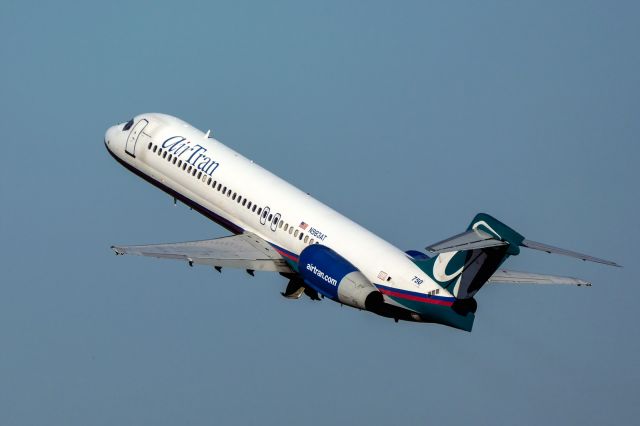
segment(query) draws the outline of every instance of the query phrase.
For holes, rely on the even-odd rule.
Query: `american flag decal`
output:
[[[299,226],[301,228],[304,230],[306,230],[307,229],[309,225],[306,222],[302,221]]]

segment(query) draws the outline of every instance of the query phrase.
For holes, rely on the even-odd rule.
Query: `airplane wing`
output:
[[[253,270],[281,272],[291,272],[290,268],[279,253],[268,243],[263,239],[250,233],[236,235],[209,240],[175,243],[126,246],[111,246],[117,256],[126,254],[187,261],[190,265],[197,264]]]
[[[522,272],[512,271],[504,269],[498,269],[488,280],[489,283],[494,283],[525,284],[557,284],[566,285],[587,286],[591,286],[591,283],[577,278],[548,275]]]

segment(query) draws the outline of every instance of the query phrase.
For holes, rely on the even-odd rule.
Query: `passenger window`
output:
[[[202,182],[205,183],[206,183],[207,177],[207,175],[203,175],[202,178]]]
[[[287,231],[288,229],[288,224],[285,224],[284,227],[284,231]]]
[[[238,196],[237,200],[238,204],[240,204],[242,197],[240,196]]]
[[[171,162],[172,158],[172,154],[169,154],[168,159],[169,162]]]
[[[304,243],[308,243],[309,239],[309,237],[307,234],[304,238]]]
[[[289,234],[292,234],[294,228],[292,226],[290,227],[289,228]]]
[[[232,198],[232,200],[234,200],[235,202],[236,198],[236,194],[234,191]]]
[[[247,202],[246,197],[245,199],[243,199],[242,204],[243,208],[245,206]]]
[[[270,213],[268,216],[268,221],[271,222],[273,217],[272,213],[271,215]]]
[[[198,175],[198,179],[200,179],[202,175],[202,172],[198,172],[197,177]]]
[[[222,185],[220,184],[222,183],[218,183],[217,188],[218,191],[220,191]]]
[[[299,233],[300,232],[296,229],[294,233],[294,237],[297,237]]]
[[[312,239],[314,238],[310,239],[309,244],[312,245],[314,244],[314,239]]]
[[[227,187],[225,186],[223,189],[223,194],[226,194]]]
[[[163,150],[160,148],[159,148],[157,153],[160,157],[162,154]]]
[[[262,208],[259,208],[257,212],[258,215],[260,215],[262,211]]]
[[[192,169],[192,167],[190,164],[188,168],[188,173],[191,173]]]
[[[247,209],[251,209],[252,203],[250,200],[247,204]]]
[[[196,176],[196,172],[197,172],[196,168],[194,167],[192,172],[192,176],[196,177],[194,176]]]
[[[265,206],[262,210],[262,214],[260,217],[260,223],[265,226],[267,217],[268,216],[270,212],[270,208],[269,206]]]
[[[209,186],[211,184],[212,180],[211,176],[210,178],[209,176],[207,183]]]
[[[153,145],[152,142],[149,142],[148,147],[148,149],[151,149],[152,145]]]
[[[227,194],[228,197],[230,197],[232,193],[232,190],[230,189],[228,189]]]
[[[273,215],[273,220],[271,220],[272,215],[269,215],[269,219],[271,223],[270,228],[272,232],[274,232],[278,230],[277,225],[280,221],[281,217],[281,213],[277,213]]]
[[[164,151],[163,154],[163,159],[167,157],[167,151]]]
[[[302,240],[304,235],[304,233],[300,233],[299,238],[299,240]]]
[[[255,212],[256,211],[256,207],[258,207],[254,204],[252,208],[252,212]]]
[[[183,171],[186,170],[187,166],[187,165],[186,161],[185,163],[183,163],[182,167]]]
[[[153,152],[155,153],[157,151],[157,147],[155,144],[153,147]]]
[[[281,219],[278,224],[279,228],[282,228],[284,223],[283,219],[282,221]]]
[[[177,157],[173,157],[173,164],[175,165],[177,161]]]

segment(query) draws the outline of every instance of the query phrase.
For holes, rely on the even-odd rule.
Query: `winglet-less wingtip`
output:
[[[115,246],[111,245],[113,246],[109,247],[113,250],[116,256],[120,255],[124,255],[125,253],[125,252],[122,248]]]

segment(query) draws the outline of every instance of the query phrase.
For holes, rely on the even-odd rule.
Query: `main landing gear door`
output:
[[[135,158],[135,150],[136,144],[140,135],[145,127],[147,126],[148,122],[146,119],[142,119],[137,122],[130,132],[129,136],[128,136],[125,149],[126,153],[130,155]]]

